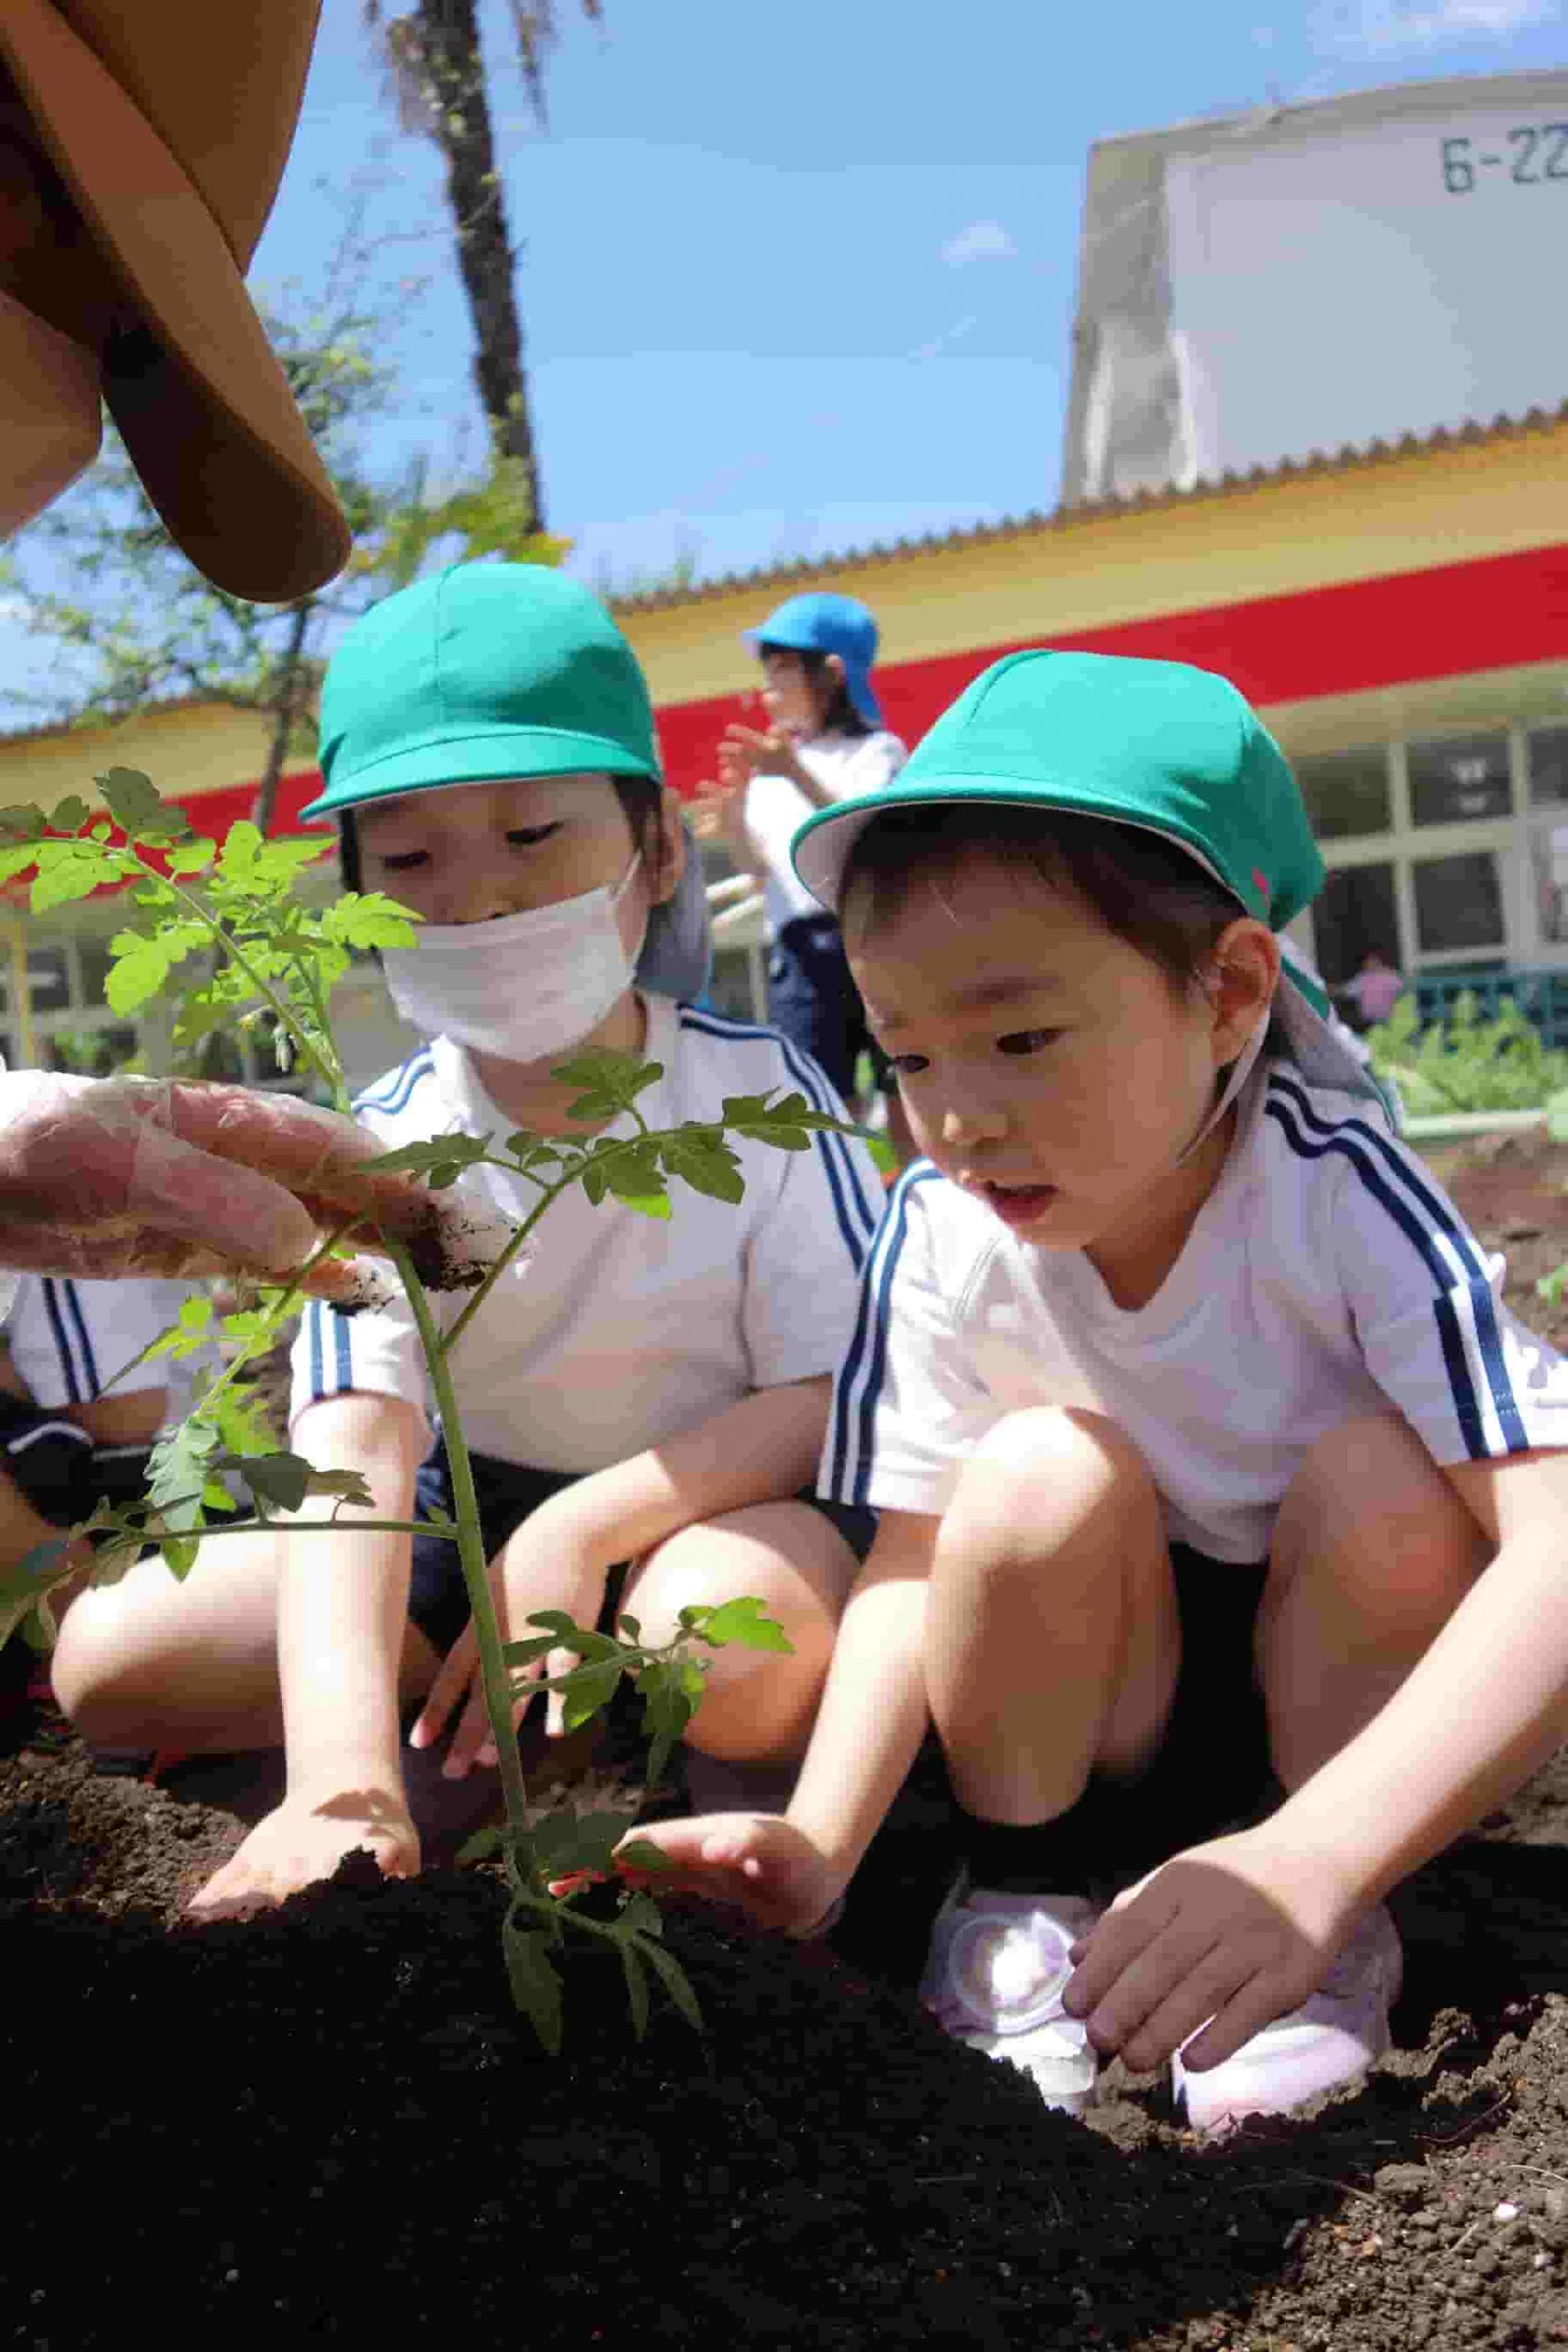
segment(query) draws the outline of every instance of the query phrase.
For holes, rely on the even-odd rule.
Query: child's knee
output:
[[[1274,1544],[1275,1581],[1287,1581],[1308,1568],[1329,1574],[1339,1588],[1360,1594],[1368,1609],[1394,1620],[1413,1611],[1445,1614],[1459,1602],[1485,1563],[1486,1546],[1478,1526],[1412,1429],[1394,1416],[1371,1416],[1344,1423],[1319,1439],[1308,1453],[1280,1509]]]
[[[1140,1513],[1154,1528],[1160,1510],[1153,1483],[1139,1451],[1115,1424],[1099,1413],[1077,1408],[1041,1407],[1019,1409],[995,1424],[976,1444],[960,1477],[950,1513],[950,1522],[1004,1534],[1006,1549],[1032,1556],[1056,1547],[1066,1535],[1112,1517],[1124,1531]]]
[[[104,1747],[135,1746],[159,1679],[156,1662],[141,1654],[142,1647],[126,1624],[116,1591],[89,1590],[79,1597],[63,1621],[51,1663],[53,1694],[60,1709],[84,1738]]]

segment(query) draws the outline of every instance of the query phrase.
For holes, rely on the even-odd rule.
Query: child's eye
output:
[[[540,844],[560,830],[558,822],[552,821],[539,826],[511,829],[506,835],[508,844],[517,846],[532,846]]]
[[[930,1067],[929,1057],[917,1054],[888,1057],[888,1066],[895,1074],[901,1076],[912,1076],[921,1073]]]
[[[401,872],[412,870],[428,862],[428,853],[423,850],[412,850],[401,853],[382,854],[378,862],[386,872]]]
[[[1062,1034],[1058,1029],[1036,1028],[1010,1033],[995,1039],[997,1049],[1003,1054],[1017,1057],[1030,1056],[1043,1050]]]

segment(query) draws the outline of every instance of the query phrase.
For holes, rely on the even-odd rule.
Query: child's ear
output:
[[[1280,950],[1274,933],[1254,918],[1241,918],[1228,925],[1211,953],[1205,985],[1214,1019],[1213,1043],[1216,1064],[1232,1060],[1268,1016],[1280,972]]]

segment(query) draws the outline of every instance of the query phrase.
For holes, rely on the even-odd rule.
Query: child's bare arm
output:
[[[660,1846],[675,1866],[679,1884],[740,1905],[763,1924],[800,1934],[815,1927],[850,1880],[914,1760],[928,1721],[922,1652],[925,1589],[940,1521],[934,1517],[884,1511],[875,1543],[846,1604],[809,1750],[786,1817],[725,1815],[670,1823],[635,1833]]]
[[[1449,1467],[1447,1474],[1497,1554],[1419,1664],[1373,1720],[1260,1827],[1178,1856],[1100,1924],[1066,1995],[1101,2048],[1119,2050],[1135,2068],[1155,2066],[1212,2018],[1183,2056],[1194,2071],[1220,2062],[1313,1989],[1358,1913],[1508,1796],[1561,1743],[1568,1722],[1568,1451]]]

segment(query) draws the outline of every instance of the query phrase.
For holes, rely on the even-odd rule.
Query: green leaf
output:
[[[0,885],[31,869],[37,864],[36,852],[29,842],[18,846],[0,847]]]
[[[364,1508],[374,1508],[375,1497],[361,1473],[347,1469],[318,1469],[303,1457],[288,1452],[224,1457],[214,1467],[237,1472],[250,1488],[259,1509],[265,1505],[286,1511],[296,1511],[308,1497],[326,1496]]]
[[[593,1161],[588,1161],[581,1170],[581,1180],[584,1192],[591,1204],[595,1207],[601,1205],[608,1192],[608,1177],[602,1166]]]
[[[536,1638],[504,1644],[502,1653],[502,1658],[507,1667],[522,1668],[537,1660],[558,1645],[555,1637],[549,1634]]]
[[[418,916],[381,892],[346,894],[325,910],[321,918],[322,936],[344,946],[363,952],[380,947],[416,945]]]
[[[1535,1287],[1537,1295],[1554,1309],[1562,1305],[1564,1294],[1568,1289],[1568,1261],[1538,1278]]]
[[[211,864],[217,854],[217,843],[212,840],[202,838],[187,843],[173,846],[167,854],[167,863],[171,873],[177,876],[185,876],[202,871]]]
[[[539,1930],[519,1928],[510,1912],[502,1924],[503,1952],[513,2000],[518,2010],[527,2017],[546,2051],[552,2056],[559,2054],[562,2036],[562,1994],[559,1975],[547,1955],[547,1938]]]
[[[167,838],[187,832],[190,827],[184,811],[165,802],[145,773],[118,766],[94,778],[114,820],[130,840]]]
[[[44,912],[61,905],[85,898],[105,883],[118,879],[122,870],[114,853],[105,851],[94,841],[74,841],[38,843],[36,854],[38,876],[29,891],[29,903],[34,912]]]
[[[682,1621],[693,1620],[691,1629],[698,1639],[715,1647],[734,1644],[750,1649],[793,1655],[793,1647],[780,1624],[766,1614],[766,1604],[758,1598],[741,1597],[719,1605],[702,1607],[682,1611]]]
[[[503,1850],[506,1835],[504,1824],[490,1824],[474,1832],[457,1849],[456,1860],[458,1865],[468,1865],[490,1859]]]
[[[49,822],[51,830],[59,833],[74,834],[87,823],[92,812],[86,801],[79,796],[72,795],[58,802],[51,813]]]
[[[402,1171],[427,1174],[450,1168],[458,1172],[482,1159],[488,1151],[491,1136],[455,1132],[411,1144],[362,1162],[363,1170],[375,1172]]]
[[[692,1123],[658,1138],[660,1159],[668,1175],[678,1176],[692,1188],[704,1194],[735,1204],[744,1197],[745,1185],[737,1157],[716,1127]]]
[[[581,1668],[573,1679],[573,1686],[564,1691],[562,1722],[565,1733],[572,1733],[595,1717],[614,1696],[620,1680],[621,1668],[617,1663]]]
[[[134,1011],[163,989],[171,967],[211,936],[194,924],[170,925],[152,934],[128,932],[118,934],[109,944],[113,961],[105,981],[105,1000],[113,1011],[125,1015]]]
[[[663,1077],[663,1065],[643,1062],[637,1057],[608,1052],[580,1056],[552,1069],[550,1075],[564,1083],[584,1089],[581,1099],[570,1106],[568,1115],[578,1120],[605,1120],[631,1107],[638,1095]]]
[[[543,1815],[532,1828],[535,1860],[545,1878],[555,1878],[577,1871],[590,1871],[607,1876],[611,1870],[613,1853],[626,1827],[625,1815],[608,1812],[578,1813],[570,1805],[564,1805]]]
[[[626,1980],[634,2037],[640,2041],[644,2038],[649,2020],[649,2000],[648,1971],[634,1942],[625,1941],[618,1946]]]
[[[674,2006],[694,2030],[702,2034],[705,2028],[697,1996],[684,1971],[673,1956],[657,1940],[649,1937],[638,1936],[636,1948],[661,1980]]]
[[[651,1143],[635,1149],[612,1145],[604,1153],[603,1170],[610,1190],[619,1201],[639,1213],[666,1221],[672,1216],[665,1182],[659,1170],[657,1147]]]
[[[682,1686],[680,1670],[672,1661],[650,1659],[637,1678],[635,1688],[644,1702],[642,1729],[649,1743],[646,1779],[650,1787],[658,1782],[666,1768],[674,1744],[682,1735],[695,1710],[694,1702]]]
[[[590,1645],[607,1637],[597,1636],[592,1629],[580,1626],[568,1611],[551,1609],[532,1612],[525,1622],[539,1626],[557,1637],[553,1645],[573,1650],[580,1656],[587,1654]]]
[[[29,843],[42,839],[50,827],[42,810],[37,804],[14,804],[0,808],[0,844]]]
[[[617,1930],[628,1935],[645,1934],[662,1937],[663,1922],[657,1903],[646,1891],[637,1890],[626,1897],[616,1920]],[[668,1866],[668,1860],[659,1849],[643,1840],[644,1850],[654,1854]],[[629,1849],[621,1851],[618,1859],[630,1860],[631,1855]]]

